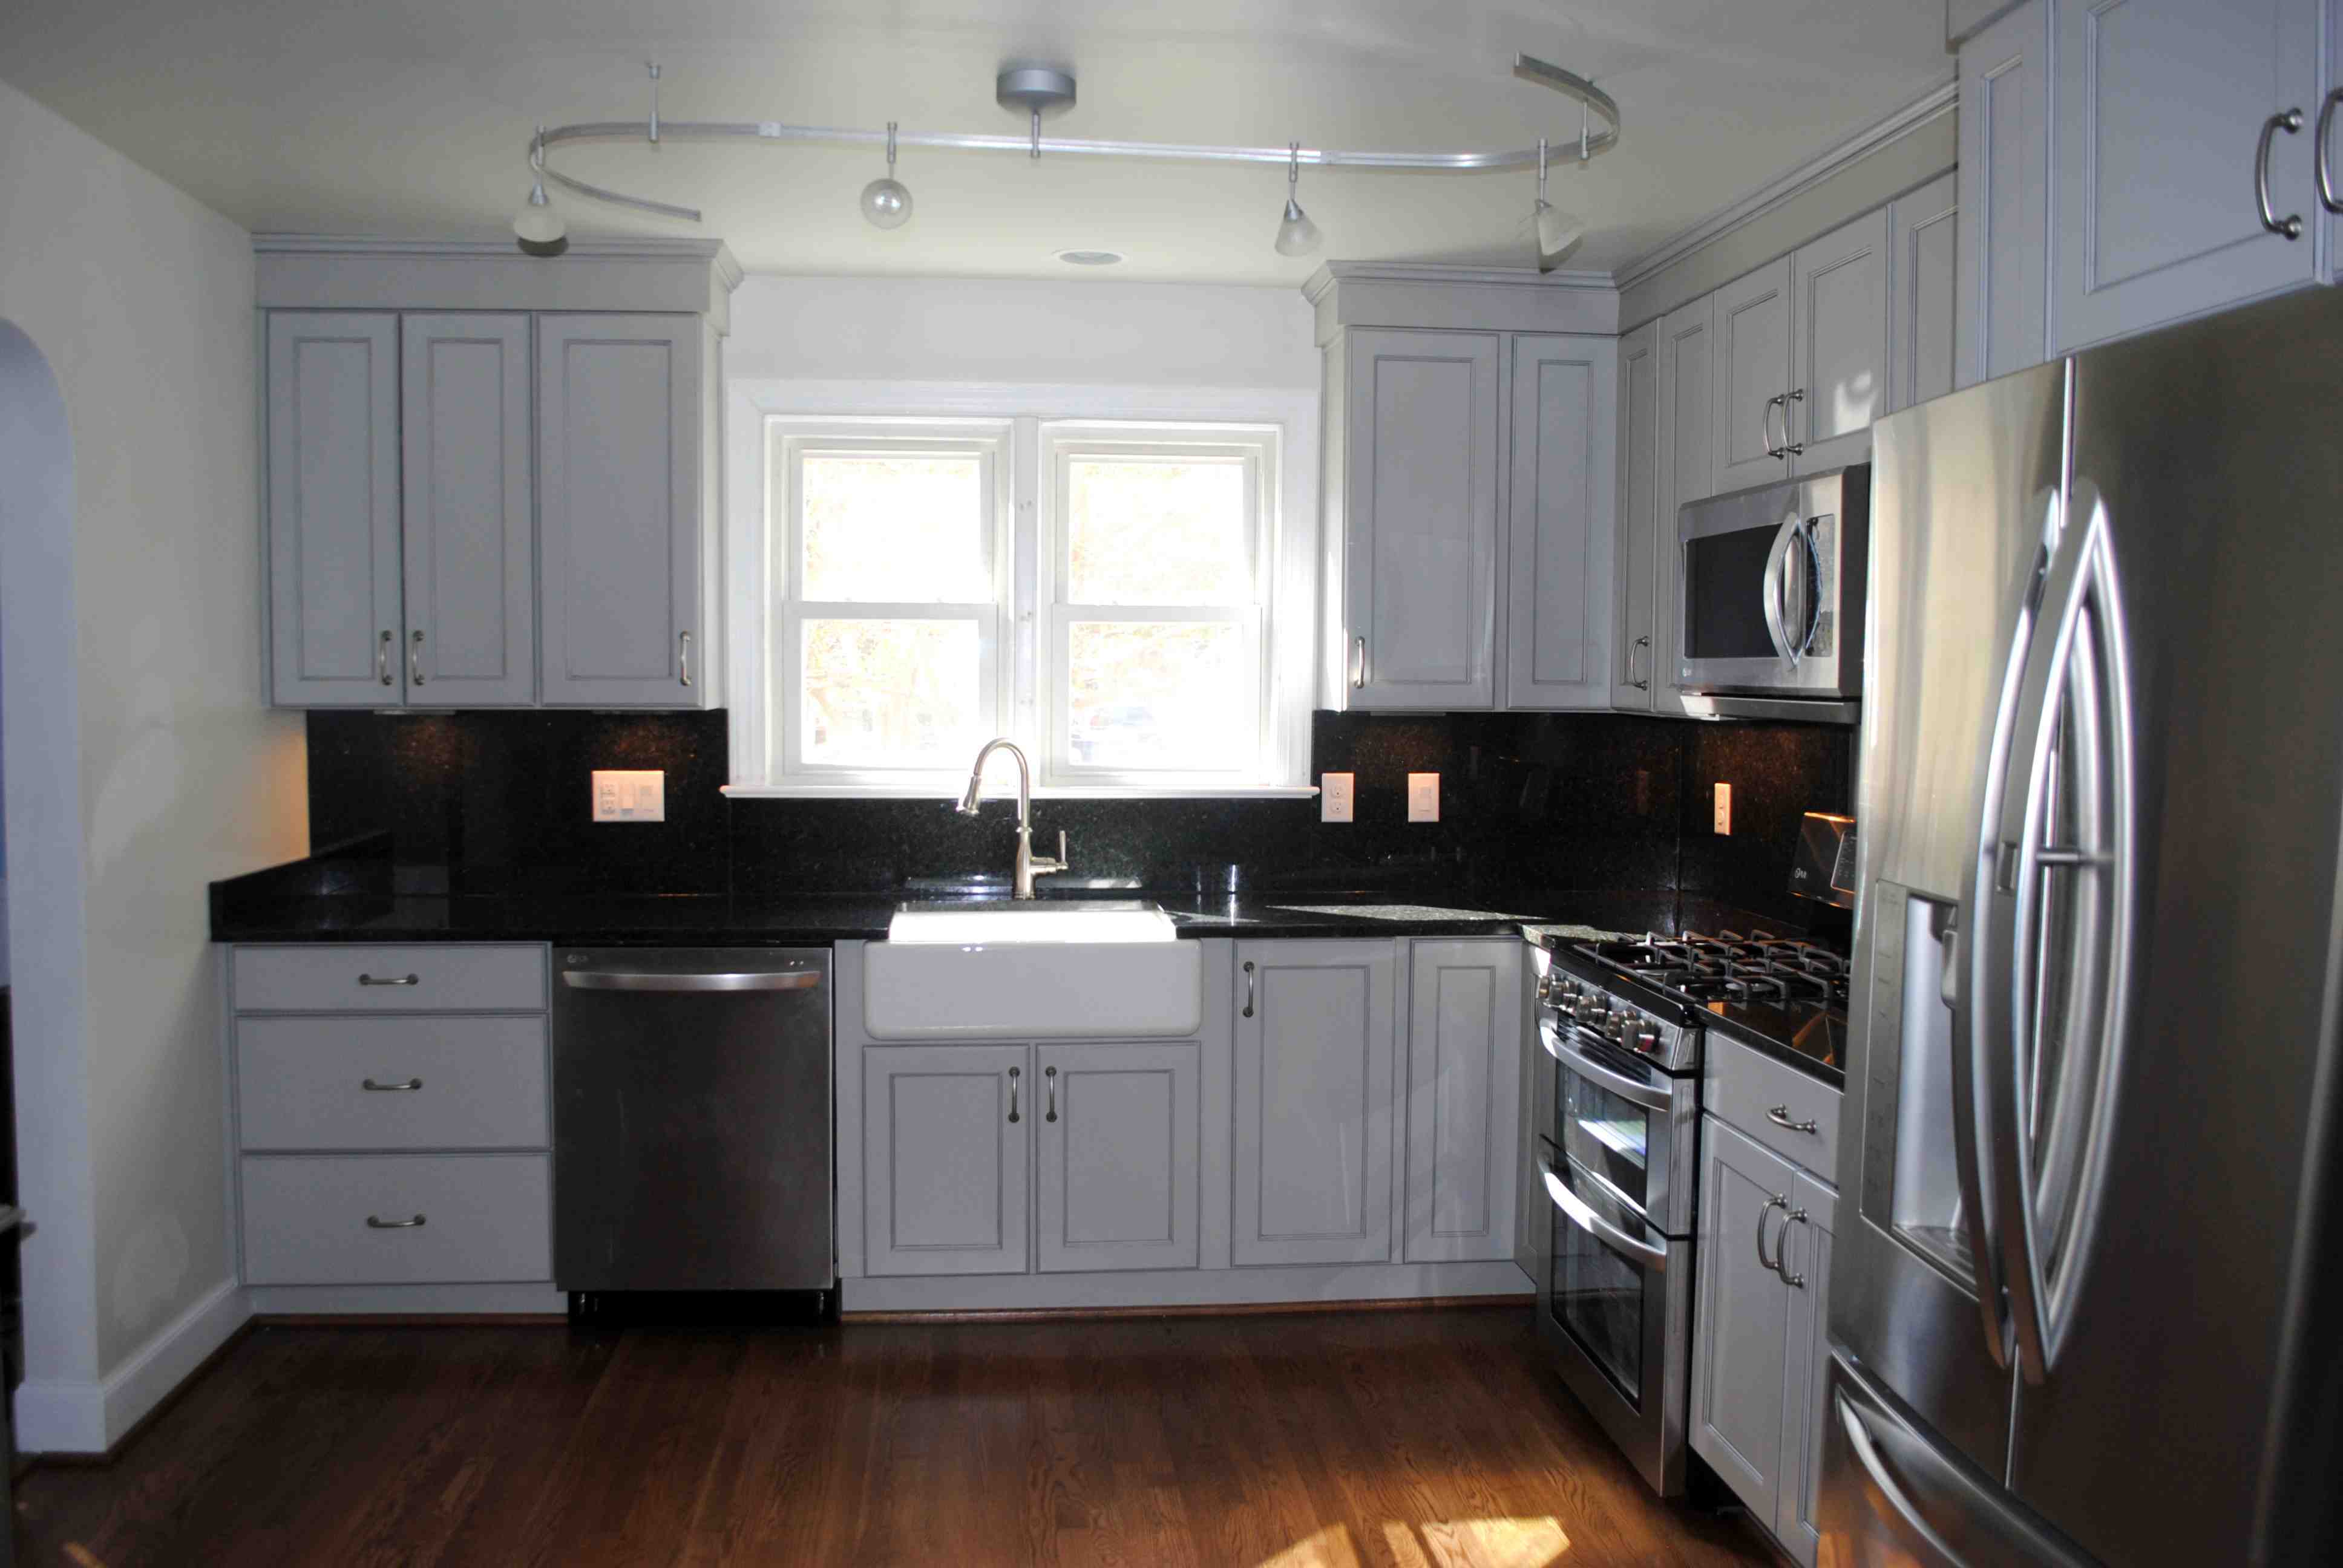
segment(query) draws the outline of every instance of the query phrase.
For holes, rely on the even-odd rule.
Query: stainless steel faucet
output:
[[[957,807],[960,814],[975,816],[980,807],[986,763],[996,749],[1006,749],[1016,761],[1019,775],[1016,853],[1013,876],[1013,898],[1020,900],[1034,899],[1033,879],[1036,875],[1060,872],[1068,869],[1066,837],[1061,829],[1056,859],[1035,859],[1031,847],[1031,779],[1028,760],[1021,749],[1005,736],[990,740],[978,753],[968,786]]]

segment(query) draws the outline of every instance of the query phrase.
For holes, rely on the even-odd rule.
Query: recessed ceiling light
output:
[[[1104,266],[1118,264],[1126,259],[1122,254],[1103,249],[1065,249],[1055,253],[1056,258],[1066,264],[1081,266]]]

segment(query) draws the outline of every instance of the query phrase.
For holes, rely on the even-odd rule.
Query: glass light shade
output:
[[[1535,225],[1539,249],[1543,256],[1557,256],[1583,239],[1586,230],[1585,219],[1540,200],[1534,209]]]
[[[526,203],[519,208],[512,226],[520,249],[527,255],[543,257],[558,256],[566,251],[568,245],[566,223],[548,202],[541,183],[534,185]]]
[[[863,218],[875,227],[890,230],[900,226],[910,219],[913,206],[913,196],[905,186],[891,177],[881,177],[868,184],[860,193],[860,205]]]
[[[1290,256],[1306,256],[1315,251],[1321,244],[1322,233],[1294,199],[1289,196],[1274,243],[1274,248],[1279,254]]]

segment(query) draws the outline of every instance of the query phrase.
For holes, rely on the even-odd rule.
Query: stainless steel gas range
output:
[[[1532,955],[1537,1037],[1547,1060],[1538,1062],[1533,1160],[1550,1204],[1550,1241],[1537,1282],[1537,1327],[1562,1379],[1662,1496],[1684,1490],[1694,1253],[1697,1141],[1704,1033],[1714,1027],[1823,1055],[1845,1037],[1846,960],[1816,943],[1727,933],[1592,942],[1538,934]]]

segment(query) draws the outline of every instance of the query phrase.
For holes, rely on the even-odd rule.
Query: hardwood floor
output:
[[[1656,1501],[1540,1363],[1524,1314],[1508,1310],[1059,1322],[889,1324],[763,1331],[574,1331],[566,1327],[259,1327],[105,1468],[35,1467],[18,1487],[18,1562],[116,1568],[146,1564],[551,1565],[1003,1563],[1224,1564],[1245,1568],[1556,1568],[1770,1562],[1735,1525]]]

